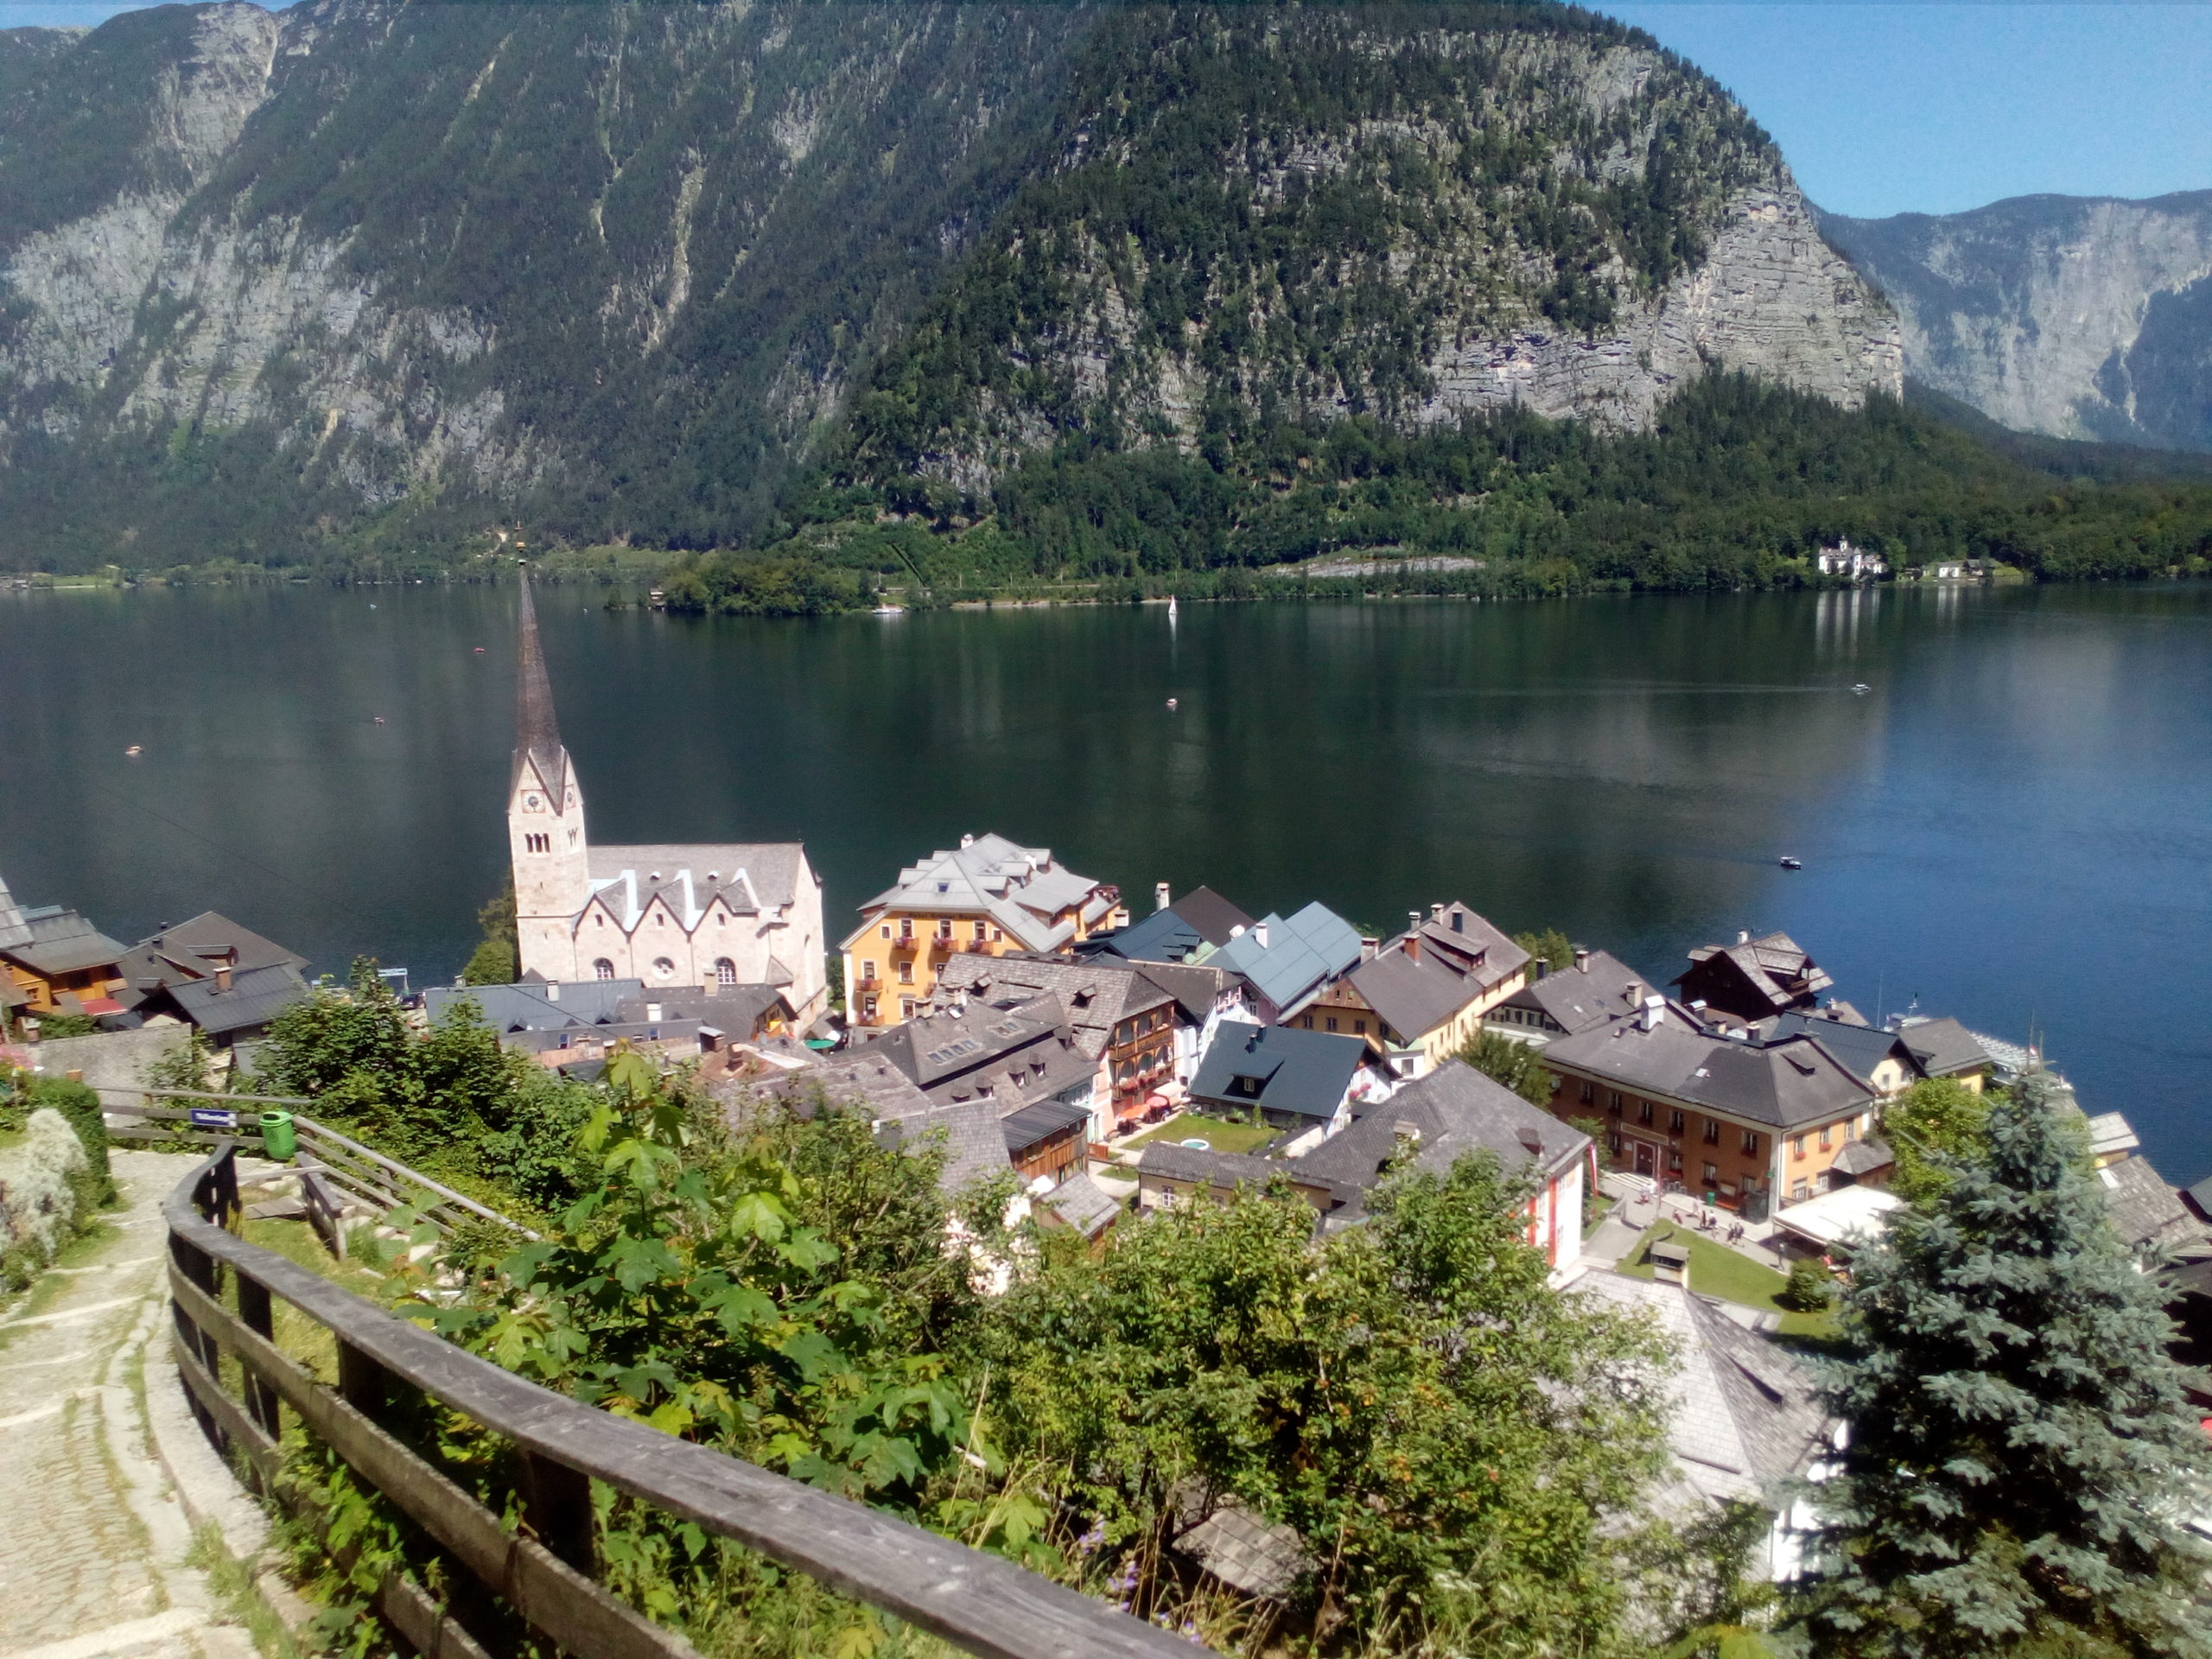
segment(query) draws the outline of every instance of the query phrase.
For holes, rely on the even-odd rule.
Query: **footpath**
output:
[[[73,1252],[27,1300],[0,1317],[0,1659],[255,1659],[255,1643],[192,1561],[195,1529],[219,1534],[234,1557],[247,1559],[266,1541],[266,1522],[231,1478],[192,1419],[169,1361],[162,1199],[196,1163],[193,1156],[117,1150],[111,1162],[124,1206],[107,1214],[100,1242]]]

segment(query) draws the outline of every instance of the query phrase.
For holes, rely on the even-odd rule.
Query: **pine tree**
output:
[[[1837,1477],[1817,1489],[1835,1567],[1808,1620],[1819,1654],[1867,1656],[2212,1656],[2212,1627],[2196,1600],[2212,1554],[2180,1528],[2180,1516],[2206,1512],[2207,1440],[2182,1391],[2186,1372],[2169,1358],[2162,1293],[2109,1226],[2101,1189],[2088,1169],[2078,1115],[2056,1084],[2038,1075],[1990,1109],[1984,1158],[1956,1164],[1950,1185],[1919,1209],[1897,1211],[1885,1239],[1859,1254],[1846,1300],[1841,1352],[1827,1374],[1830,1408],[1850,1426]]]

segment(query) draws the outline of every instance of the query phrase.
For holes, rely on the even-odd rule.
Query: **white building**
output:
[[[553,981],[637,979],[647,988],[772,984],[784,990],[803,1031],[827,1010],[822,887],[800,843],[592,845],[588,836],[581,784],[559,734],[526,575],[522,584],[518,731],[507,811],[521,967],[525,977]]]
[[[1821,548],[1816,555],[1818,571],[1824,575],[1843,575],[1853,581],[1872,580],[1887,573],[1886,561],[1882,556],[1855,546],[1845,538],[1835,546]]]

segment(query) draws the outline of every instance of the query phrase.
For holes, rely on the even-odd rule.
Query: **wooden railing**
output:
[[[586,1406],[506,1371],[237,1236],[241,1214],[236,1143],[225,1141],[165,1199],[177,1364],[198,1416],[219,1446],[237,1450],[266,1483],[276,1474],[283,1408],[438,1543],[467,1575],[542,1636],[583,1659],[696,1659],[684,1638],[647,1620],[596,1583],[591,1484],[593,1480],[747,1548],[971,1652],[1000,1659],[1191,1656],[1192,1645],[1011,1564],[757,1466]],[[411,1389],[513,1443],[520,1455],[520,1531],[514,1531],[385,1427]],[[480,1659],[482,1643],[409,1577],[391,1575],[376,1598],[379,1612],[427,1659]],[[275,1344],[274,1305],[281,1300],[332,1332],[337,1344],[337,1387],[327,1387]],[[243,1398],[221,1383],[225,1352],[238,1361]]]

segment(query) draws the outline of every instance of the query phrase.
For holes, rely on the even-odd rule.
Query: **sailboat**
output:
[[[1173,623],[1177,620],[1178,613],[1178,604],[1177,598],[1171,594],[1168,603],[1167,613],[1168,620]]]

